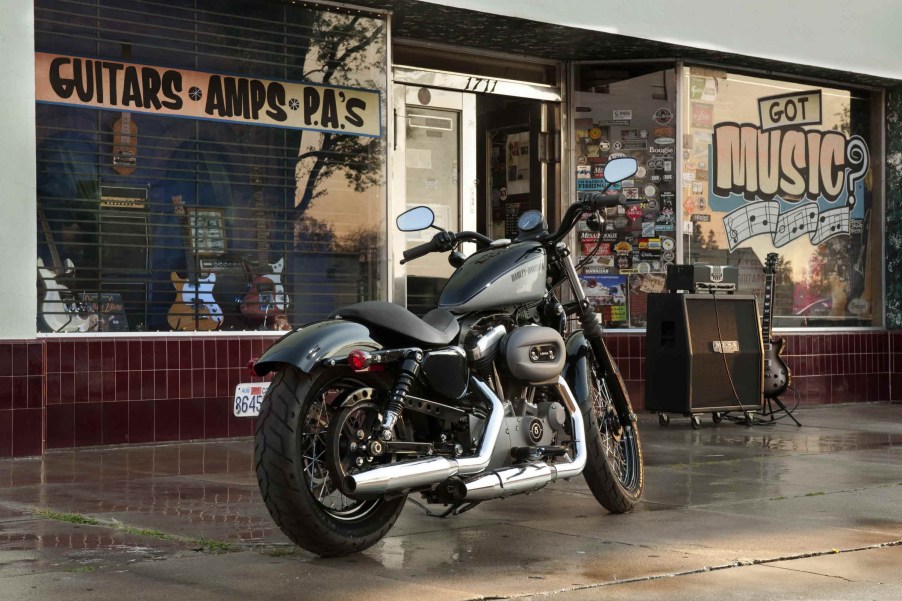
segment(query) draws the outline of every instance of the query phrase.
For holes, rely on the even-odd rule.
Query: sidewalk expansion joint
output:
[[[826,551],[817,551],[764,559],[742,560],[730,563],[664,574],[614,580],[609,582],[566,587],[550,591],[504,596],[474,597],[465,601],[477,601],[500,600],[552,596],[557,594],[596,589],[604,587],[665,579],[757,565],[766,565],[780,562],[879,549],[902,546],[902,539],[889,542],[845,549],[833,549]]]

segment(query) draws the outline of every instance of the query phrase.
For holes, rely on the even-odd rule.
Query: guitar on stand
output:
[[[269,246],[262,185],[262,178],[259,168],[254,168],[252,179],[255,189],[254,197],[256,222],[257,256],[256,265],[252,267],[246,259],[245,266],[251,282],[245,295],[239,301],[239,309],[247,323],[262,330],[289,330],[290,325],[285,314],[287,299],[281,280],[281,275],[284,268],[284,259],[280,259],[275,263],[269,263]]]
[[[88,315],[83,306],[76,299],[74,294],[57,280],[74,273],[75,266],[70,259],[62,262],[53,237],[52,232],[42,207],[38,207],[37,212],[52,259],[52,266],[48,268],[40,257],[37,258],[38,274],[38,287],[42,294],[38,315],[48,330],[55,333],[62,332],[85,332],[97,330],[98,318],[96,314]]]
[[[187,331],[209,331],[218,329],[223,323],[223,312],[214,299],[212,292],[216,279],[215,273],[211,272],[204,277],[199,274],[196,257],[192,251],[191,234],[192,228],[189,224],[181,194],[172,197],[175,214],[181,219],[182,236],[186,244],[186,260],[187,278],[181,278],[176,271],[171,273],[171,280],[176,290],[176,299],[168,313],[167,320],[172,330]]]
[[[786,341],[781,338],[774,338],[772,334],[772,328],[774,276],[778,257],[778,253],[769,253],[766,258],[764,270],[765,280],[764,306],[762,316],[762,336],[764,355],[764,370],[763,389],[764,399],[769,409],[768,413],[773,421],[774,409],[772,403],[776,404],[783,411],[801,428],[801,423],[796,419],[783,403],[780,397],[789,387],[791,383],[791,372],[781,356]]]

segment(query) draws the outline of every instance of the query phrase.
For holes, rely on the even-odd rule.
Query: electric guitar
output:
[[[112,162],[114,170],[121,175],[130,175],[135,171],[137,163],[137,143],[138,127],[132,120],[130,112],[124,112],[113,126],[113,139]]]
[[[253,175],[257,236],[257,264],[252,268],[245,257],[244,262],[251,282],[246,293],[239,303],[240,312],[248,323],[264,329],[290,329],[284,310],[287,302],[281,279],[281,275],[284,268],[284,259],[280,259],[275,263],[268,263],[269,245],[260,170],[255,167]]]
[[[769,253],[766,258],[764,271],[765,275],[765,282],[764,305],[762,317],[762,336],[764,351],[764,398],[776,398],[785,392],[791,382],[791,372],[780,356],[785,345],[785,339],[772,337],[773,292],[775,267],[778,257],[778,253]]]
[[[38,286],[43,293],[39,309],[39,316],[48,331],[55,332],[84,332],[96,330],[99,321],[96,315],[83,316],[86,312],[69,289],[56,279],[74,273],[76,267],[68,257],[63,264],[54,241],[53,236],[42,207],[38,207],[37,212],[53,262],[49,269],[40,257],[37,258],[37,267],[39,279]]]
[[[197,270],[196,256],[191,251],[191,229],[187,222],[186,213],[181,195],[172,196],[174,210],[181,220],[182,235],[186,243],[186,256],[187,278],[181,278],[176,271],[171,273],[171,280],[176,290],[176,299],[168,313],[167,320],[172,330],[189,331],[209,331],[219,329],[223,320],[223,312],[214,299],[212,292],[216,279],[215,273],[211,272],[205,277],[201,277]]]

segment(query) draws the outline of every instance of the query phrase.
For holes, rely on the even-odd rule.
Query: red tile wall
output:
[[[792,387],[799,391],[800,405],[814,405],[873,401],[902,400],[902,332],[873,331],[866,332],[806,334],[792,334],[782,335],[787,341],[782,356],[792,373]],[[619,366],[635,409],[644,409],[645,368],[645,334],[610,334],[607,339],[609,347]],[[790,389],[788,402],[796,402]]]
[[[244,368],[249,358],[260,356],[273,337],[217,337],[204,338],[64,338],[33,341],[0,341],[0,457],[39,455],[46,449],[243,436],[252,435],[254,420],[233,418],[230,395],[236,383],[250,379]],[[788,342],[783,356],[793,373],[793,383],[805,405],[879,401],[902,401],[902,332],[856,332],[784,335]],[[635,408],[644,409],[645,367],[645,334],[609,334],[607,339],[611,352],[617,360]]]
[[[38,341],[0,341],[0,457],[11,457],[39,455],[43,452],[44,427],[45,419],[44,383],[45,361],[43,343]]]

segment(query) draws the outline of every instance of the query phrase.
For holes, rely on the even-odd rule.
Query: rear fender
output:
[[[314,323],[288,333],[271,345],[254,365],[254,371],[261,377],[272,371],[280,364],[288,364],[296,367],[305,373],[311,373],[322,360],[334,356],[340,356],[355,348],[370,350],[378,350],[383,347],[372,336],[368,327],[359,323],[338,319],[333,319]]]

